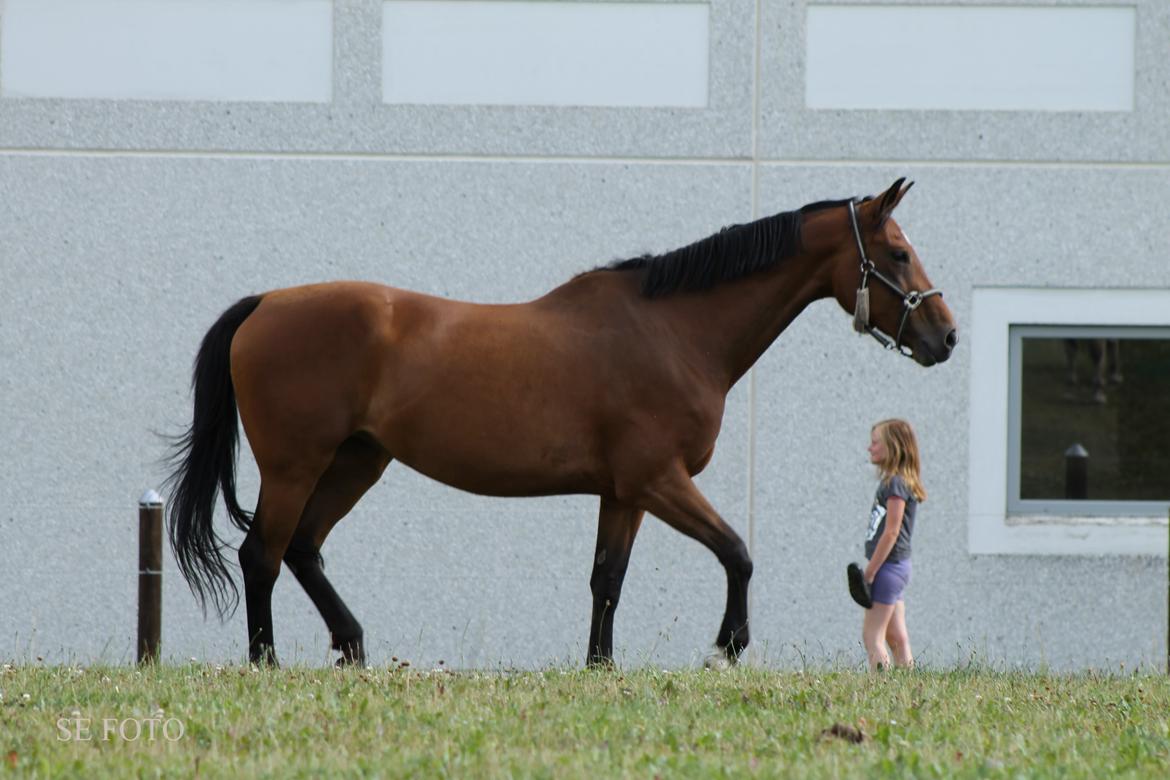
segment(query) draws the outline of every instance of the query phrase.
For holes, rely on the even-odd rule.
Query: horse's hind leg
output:
[[[365,659],[362,628],[324,574],[320,549],[329,532],[379,478],[391,459],[388,453],[372,441],[359,437],[351,437],[339,447],[332,463],[318,482],[309,500],[284,557],[286,563],[322,616],[330,633],[332,648],[342,652],[338,664],[364,665]]]
[[[276,664],[273,635],[271,601],[272,591],[280,570],[281,561],[296,528],[303,509],[316,481],[316,473],[268,475],[262,472],[260,498],[252,524],[238,552],[244,582],[249,638],[249,661],[259,664]]]
[[[640,509],[627,507],[602,498],[593,568],[590,585],[593,596],[593,605],[586,661],[587,666],[607,666],[613,663],[612,636],[614,613],[617,606],[633,543],[640,526],[644,512]]]

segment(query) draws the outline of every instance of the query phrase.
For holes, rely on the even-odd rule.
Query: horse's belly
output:
[[[502,496],[550,495],[572,493],[596,493],[604,490],[603,468],[588,442],[591,437],[566,427],[559,430],[533,426],[531,420],[468,416],[452,413],[432,416],[424,414],[408,415],[391,430],[384,443],[393,457],[416,471],[451,486],[478,494]]]
[[[458,489],[482,495],[513,497],[590,493],[597,494],[605,492],[601,480],[584,471],[576,471],[563,465],[533,463],[514,458],[501,459],[490,455],[480,455],[466,451],[448,453],[412,453],[398,460],[421,474]]]

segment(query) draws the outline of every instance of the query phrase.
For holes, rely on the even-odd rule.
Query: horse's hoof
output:
[[[268,668],[281,668],[273,648],[266,647],[257,652],[249,654],[249,664],[259,669]]]
[[[708,655],[704,661],[704,668],[709,670],[718,671],[723,671],[731,668],[732,663],[723,651],[718,650]]]
[[[332,644],[332,649],[340,651],[341,655],[334,665],[339,668],[347,666],[362,668],[366,667],[366,659],[363,640],[360,633],[354,638],[342,640],[335,640]]]
[[[363,650],[357,649],[347,648],[336,661],[335,665],[339,668],[345,667],[366,668],[366,658]]]
[[[335,668],[340,669],[354,668],[358,669],[362,669],[366,667],[365,658],[350,658],[345,656],[341,656],[335,662]]]

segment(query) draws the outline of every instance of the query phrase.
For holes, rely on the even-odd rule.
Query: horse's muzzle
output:
[[[956,329],[952,327],[941,334],[941,338],[925,337],[920,339],[917,348],[913,350],[913,357],[919,364],[927,367],[942,363],[949,359],[958,343],[959,337]]]

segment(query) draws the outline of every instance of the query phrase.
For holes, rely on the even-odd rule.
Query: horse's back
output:
[[[593,488],[586,481],[597,461],[594,418],[600,392],[583,373],[583,329],[567,325],[555,311],[530,304],[488,305],[459,302],[372,283],[336,282],[270,291],[237,333],[232,346],[232,372],[241,418],[257,459],[286,459],[298,452],[329,451],[359,431],[379,442],[393,457],[434,478],[474,492],[516,494]],[[546,485],[550,463],[556,473]]]

